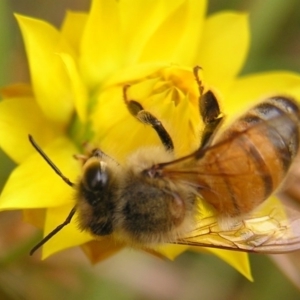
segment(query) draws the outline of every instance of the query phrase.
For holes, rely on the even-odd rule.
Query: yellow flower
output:
[[[217,96],[227,121],[250,105],[252,101],[270,94],[284,93],[300,97],[300,76],[286,72],[275,72],[237,77],[245,61],[249,45],[248,15],[228,11],[205,17],[207,2],[198,0],[152,1],[126,0],[122,1],[106,0],[93,0],[90,14],[68,12],[60,31],[44,21],[18,15],[17,19],[22,32],[28,57],[31,75],[31,87],[24,85],[13,85],[2,90],[4,100],[0,104],[0,146],[18,165],[9,178],[0,198],[0,210],[23,209],[25,220],[44,230],[45,235],[64,221],[74,205],[74,191],[56,175],[29,143],[27,137],[29,132],[51,159],[72,182],[76,181],[81,172],[79,163],[72,158],[73,154],[82,152],[82,144],[87,141],[92,145],[100,148],[121,164],[132,151],[142,146],[161,144],[153,129],[140,123],[130,115],[123,100],[122,88],[129,83],[128,98],[137,100],[163,123],[173,139],[177,157],[189,153],[197,147],[201,125],[198,109],[199,92],[192,73],[193,66],[202,66],[201,79],[206,89],[212,89]],[[93,263],[99,261],[117,252],[126,245],[109,237],[102,237],[97,240],[89,234],[78,230],[75,219],[43,246],[43,258],[68,247],[81,246]],[[246,276],[251,278],[247,254],[214,249],[204,249],[219,256]],[[166,245],[147,252],[172,259],[189,248],[179,245]]]

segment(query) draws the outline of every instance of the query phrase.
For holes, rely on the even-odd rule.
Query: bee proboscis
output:
[[[187,156],[175,158],[172,138],[158,119],[144,108],[138,101],[127,99],[127,86],[123,88],[124,100],[130,113],[142,123],[152,126],[162,143],[162,147],[148,147],[139,149],[130,156],[125,164],[121,165],[99,149],[95,149],[88,155],[77,155],[83,162],[82,175],[77,183],[72,183],[60,171],[30,136],[31,143],[57,174],[76,191],[76,204],[65,221],[56,228],[31,250],[31,254],[51,238],[70,222],[76,212],[80,230],[86,230],[96,237],[110,235],[130,245],[148,247],[162,243],[172,243],[228,249],[251,252],[280,253],[300,249],[300,217],[290,218],[282,214],[282,207],[276,207],[267,213],[258,213],[269,197],[283,182],[299,149],[299,126],[300,112],[298,104],[291,98],[284,96],[273,96],[259,103],[242,115],[223,131],[219,129],[223,119],[218,102],[212,91],[204,91],[198,75],[198,67],[194,67],[194,75],[199,88],[199,112],[205,127],[197,149]],[[201,218],[199,210],[203,201],[215,212],[215,216]]]

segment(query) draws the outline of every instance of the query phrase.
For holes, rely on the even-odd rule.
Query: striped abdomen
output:
[[[231,216],[235,216],[249,212],[255,208],[273,193],[283,181],[292,162],[298,151],[299,145],[299,106],[292,100],[285,97],[273,97],[257,105],[233,123],[214,143],[196,165],[202,170],[197,180],[203,187],[200,192],[204,199],[215,207],[219,213]]]

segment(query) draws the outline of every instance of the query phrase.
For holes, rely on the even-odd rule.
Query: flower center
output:
[[[136,115],[132,114],[126,102],[134,101],[139,103],[139,109],[147,111],[160,121],[171,136],[175,145],[175,150],[179,149],[179,153],[188,153],[198,145],[199,141],[200,131],[199,127],[200,123],[199,108],[198,104],[199,98],[199,88],[196,82],[192,69],[187,69],[176,66],[169,66],[140,76],[128,76],[128,82],[123,72],[120,76],[120,80],[114,80],[113,84],[108,85],[100,91],[90,100],[94,102],[93,107],[89,116],[89,121],[85,124],[81,124],[76,117],[71,126],[70,134],[79,146],[84,142],[88,141],[106,151],[105,146],[109,143],[109,154],[115,154],[117,158],[120,157],[119,152],[128,153],[134,151],[137,147],[152,145],[159,145],[160,141],[154,129],[142,122]],[[124,86],[129,86],[124,93]],[[115,147],[118,150],[110,150]],[[121,155],[121,159],[125,156]]]
[[[174,98],[172,99],[177,106],[180,100],[185,97],[189,97],[190,100],[198,100],[199,94],[192,71],[193,70],[187,70],[176,67],[168,67],[170,68],[165,68],[158,72],[158,76],[162,79],[161,80],[158,85],[157,90],[159,90],[159,84],[162,88],[166,89],[170,88],[175,90]],[[153,92],[156,92],[155,88]]]

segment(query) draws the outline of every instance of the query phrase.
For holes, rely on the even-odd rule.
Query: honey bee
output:
[[[283,181],[299,149],[299,124],[300,114],[299,107],[293,99],[283,96],[276,96],[268,98],[256,105],[241,116],[222,132],[219,127],[223,119],[217,99],[211,90],[205,92],[198,75],[199,67],[194,67],[194,73],[199,89],[199,112],[205,127],[201,136],[198,149],[189,155],[179,158],[174,158],[174,147],[172,139],[160,121],[143,107],[138,101],[128,99],[127,94],[128,85],[123,88],[123,97],[130,114],[146,125],[152,126],[162,143],[162,147],[148,147],[139,149],[130,156],[125,164],[121,165],[99,149],[95,149],[88,155],[77,155],[83,162],[82,175],[76,184],[68,180],[29,135],[30,142],[57,174],[69,185],[75,189],[77,202],[66,220],[49,234],[30,251],[31,255],[70,222],[76,211],[79,229],[90,232],[95,237],[110,235],[133,246],[150,247],[157,244],[170,243],[220,248],[252,252],[279,253],[300,249],[300,218],[290,220],[286,217],[278,216],[277,207],[266,214],[256,214],[269,196],[276,191]],[[206,203],[214,212],[215,216],[201,218],[200,203]]]

